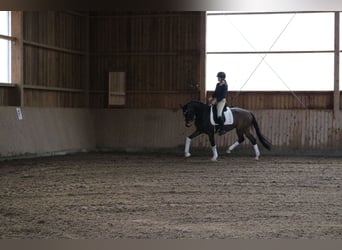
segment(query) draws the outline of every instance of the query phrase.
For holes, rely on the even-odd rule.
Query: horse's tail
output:
[[[252,122],[253,125],[255,129],[257,135],[259,139],[262,144],[266,149],[271,150],[271,143],[261,134],[260,129],[256,120],[255,116],[251,113],[252,117],[253,117]]]

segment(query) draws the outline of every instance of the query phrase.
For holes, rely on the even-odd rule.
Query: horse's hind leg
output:
[[[226,153],[230,154],[231,152],[245,140],[244,138],[244,134],[241,130],[237,129],[236,130],[238,136],[238,140],[231,145],[227,150]]]
[[[260,155],[260,152],[258,146],[256,142],[256,140],[252,134],[250,133],[249,129],[245,131],[245,134],[248,139],[249,139],[253,146],[255,153],[255,159],[258,160]]]
[[[213,161],[217,161],[218,156],[217,149],[217,148],[214,137],[214,133],[209,133],[208,136],[211,144],[213,156],[211,160]]]

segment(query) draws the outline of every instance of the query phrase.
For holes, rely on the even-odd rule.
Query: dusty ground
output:
[[[68,238],[85,239],[113,238],[136,239],[169,239],[212,238],[269,239],[273,238],[290,239],[304,238],[317,239],[342,239],[342,158],[265,156],[257,162],[250,156],[222,156],[218,162],[210,162],[210,156],[195,156],[186,160],[179,155],[153,154],[101,154],[93,153],[35,159],[26,159],[0,162],[0,238],[15,239],[20,238],[55,239]]]

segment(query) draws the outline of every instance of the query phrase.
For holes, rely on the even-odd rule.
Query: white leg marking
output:
[[[240,144],[237,140],[235,143],[230,146],[226,152],[226,153],[230,154],[228,153],[232,153],[230,152],[232,151]]]
[[[260,152],[257,144],[253,145],[253,146],[255,153],[256,156],[255,157],[256,160],[258,160],[260,155]]]
[[[213,156],[211,160],[213,161],[217,161],[218,155],[217,150],[217,146],[215,145],[216,146],[212,146],[212,148]]]
[[[188,137],[186,137],[185,145],[185,149],[184,154],[185,152],[185,157],[190,157],[191,155],[189,151],[190,147],[191,139]]]

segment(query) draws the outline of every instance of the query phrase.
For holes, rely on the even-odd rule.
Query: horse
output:
[[[186,158],[191,156],[190,151],[189,153],[191,140],[201,134],[207,134],[210,141],[213,155],[212,161],[216,161],[218,157],[217,148],[215,141],[214,135],[217,131],[217,127],[211,123],[210,119],[211,105],[206,104],[199,101],[191,101],[184,105],[185,106],[180,105],[182,109],[186,127],[191,127],[194,122],[196,129],[190,136],[186,137],[184,154]],[[271,150],[271,143],[262,135],[258,124],[254,115],[251,111],[237,107],[232,107],[231,110],[233,117],[233,123],[230,125],[225,125],[224,127],[227,132],[236,129],[238,140],[231,145],[227,150],[226,153],[230,153],[240,144],[245,140],[244,135],[249,139],[253,146],[255,154],[255,159],[258,160],[260,156],[260,152],[255,137],[251,134],[250,129],[253,126],[261,143],[267,150]]]

